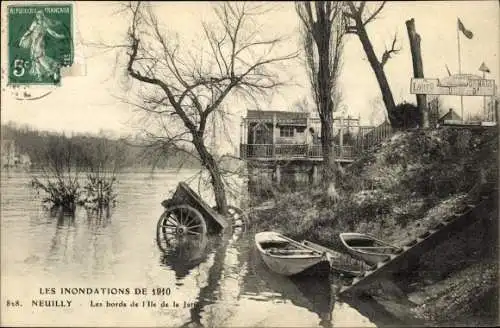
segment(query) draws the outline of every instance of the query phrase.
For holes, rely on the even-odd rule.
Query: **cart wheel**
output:
[[[229,213],[231,219],[232,229],[234,233],[241,233],[245,231],[247,227],[248,223],[248,218],[246,214],[239,208],[238,207],[229,205],[228,208],[228,215]]]
[[[158,221],[157,226],[157,242],[159,247],[163,250],[170,248],[172,246],[178,245],[182,241],[200,239],[206,234],[207,230],[206,223],[202,215],[194,208],[188,205],[178,205],[167,208]]]

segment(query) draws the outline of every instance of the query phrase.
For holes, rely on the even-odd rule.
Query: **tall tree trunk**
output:
[[[214,191],[214,195],[217,207],[219,213],[223,214],[227,214],[227,200],[224,183],[222,177],[218,163],[213,159],[212,155],[209,154],[207,168],[211,176],[211,181]]]
[[[333,105],[331,95],[332,86],[331,83],[331,74],[335,73],[329,70],[330,52],[330,30],[316,30],[315,37],[318,50],[318,72],[317,77],[318,93],[319,97],[318,102],[318,107],[321,123],[321,137],[323,160],[323,165],[322,174],[325,188],[329,188],[330,184],[334,184],[335,172],[335,155],[333,139]],[[322,17],[320,15],[318,19]]]
[[[303,24],[304,44],[310,80],[314,94],[314,98],[321,123],[321,139],[323,163],[322,168],[322,178],[324,190],[330,195],[330,190],[335,190],[335,179],[336,167],[333,134],[333,112],[336,106],[334,94],[338,91],[337,79],[339,73],[342,48],[342,35],[343,31],[342,20],[342,4],[325,1],[316,1],[313,6],[311,2],[298,2],[296,7],[298,15]]]
[[[357,34],[362,44],[364,50],[367,56],[369,62],[374,72],[382,94],[383,101],[387,110],[388,116],[390,122],[393,127],[395,123],[395,118],[394,114],[395,110],[395,102],[382,65],[379,61],[375,53],[372,45],[365,28],[361,20],[356,19]]]
[[[321,117],[322,127],[329,127],[322,130],[321,135],[322,150],[323,156],[323,167],[322,171],[323,179],[326,188],[330,188],[330,184],[335,184],[335,151],[333,139],[333,114],[331,111],[327,111]]]
[[[206,147],[203,141],[203,137],[194,137],[193,142],[200,156],[202,164],[209,172],[211,179],[211,183],[213,187],[215,200],[218,212],[221,214],[227,214],[227,198],[224,183],[222,178],[222,174],[218,163],[210,153]]]
[[[415,78],[423,78],[424,74],[421,53],[420,41],[421,41],[420,35],[416,32],[415,21],[412,17],[412,19],[406,21],[406,24],[409,38],[412,57],[413,69]],[[429,115],[427,106],[426,95],[424,94],[416,94],[417,103],[420,115],[420,119],[419,126],[423,128],[429,128]]]

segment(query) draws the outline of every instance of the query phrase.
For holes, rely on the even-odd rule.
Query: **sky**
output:
[[[136,119],[138,115],[134,108],[122,101],[129,95],[124,85],[124,69],[117,64],[117,50],[107,51],[95,47],[95,43],[119,44],[124,42],[127,29],[127,17],[117,14],[120,4],[112,2],[78,2],[73,4],[75,9],[75,49],[78,63],[85,73],[63,78],[61,86],[52,88],[50,94],[38,100],[18,100],[14,95],[15,89],[6,85],[7,56],[6,29],[7,19],[2,18],[2,60],[1,119],[3,123],[11,121],[44,130],[94,133],[105,131],[111,135],[131,135],[138,128]],[[376,20],[366,26],[376,53],[380,57],[385,47],[390,45],[393,35],[397,35],[400,52],[387,62],[385,69],[396,103],[404,101],[416,103],[415,96],[409,93],[410,81],[413,74],[410,49],[405,23],[406,19],[415,18],[417,32],[421,35],[421,47],[425,77],[440,78],[447,76],[446,64],[453,74],[458,72],[457,17],[461,19],[465,27],[475,34],[471,40],[460,34],[462,73],[483,75],[477,70],[483,61],[491,69],[486,78],[495,80],[497,87],[499,82],[499,5],[497,1],[414,1],[408,2],[389,2]],[[350,115],[359,116],[364,124],[376,124],[385,118],[379,88],[374,75],[356,35],[348,35],[346,41],[340,79],[343,97],[342,108]],[[183,48],[193,47],[201,36],[202,21],[213,22],[212,6],[211,2],[167,2],[153,4],[161,25],[178,34]],[[280,110],[291,110],[295,102],[310,96],[310,88],[300,58],[287,64],[280,75],[291,83],[260,102],[259,109]],[[278,2],[268,4],[275,9],[259,18],[264,33],[288,36],[286,47],[291,51],[299,49],[299,23],[293,2]],[[233,143],[239,142],[239,120],[247,109],[255,109],[255,105],[230,97],[225,105],[233,114],[231,121]],[[483,101],[482,97],[464,97],[465,115],[481,112]],[[460,97],[446,96],[442,98],[445,107],[460,108]],[[34,94],[46,92],[38,88],[29,88],[30,92]],[[367,7],[377,5],[368,2]],[[2,15],[6,15],[6,10],[2,10]]]

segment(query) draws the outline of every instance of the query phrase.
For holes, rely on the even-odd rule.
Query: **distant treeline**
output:
[[[200,163],[185,151],[138,146],[144,143],[139,140],[129,141],[121,139],[112,139],[101,134],[97,135],[85,134],[74,134],[70,136],[64,134],[37,130],[25,125],[20,126],[10,122],[1,126],[1,132],[2,140],[14,140],[17,153],[29,155],[33,167],[43,167],[50,164],[54,157],[63,158],[73,166],[82,166],[93,165],[97,162],[105,164],[115,163],[122,168],[175,168],[179,167],[192,168],[200,168]]]

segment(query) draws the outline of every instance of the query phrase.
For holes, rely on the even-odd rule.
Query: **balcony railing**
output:
[[[273,144],[240,144],[240,159],[270,160],[305,159],[314,160],[322,160],[323,157],[321,144],[302,144],[280,143]],[[358,131],[355,135],[344,135],[342,139],[337,136],[335,140],[334,153],[336,160],[343,161],[351,161],[361,155],[361,153],[375,146],[393,135],[397,131],[388,124],[383,124],[377,127],[371,126],[357,126]]]
[[[247,159],[270,160],[277,159],[303,159],[320,160],[323,158],[321,145],[295,144],[240,144],[240,159]],[[345,145],[343,146],[334,146],[335,158],[339,160],[353,160],[358,154],[359,148],[352,146]]]

